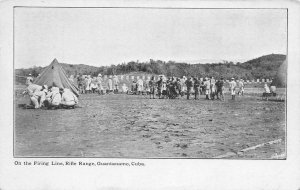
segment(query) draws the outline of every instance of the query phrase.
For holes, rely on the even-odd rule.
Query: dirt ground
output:
[[[235,101],[230,100],[230,96],[226,95],[226,102],[205,100],[203,94],[200,100],[186,100],[185,97],[173,100],[167,99],[151,99],[147,96],[141,95],[130,95],[122,94],[108,95],[89,94],[80,96],[80,107],[75,109],[45,110],[35,110],[18,108],[17,104],[28,103],[28,97],[15,96],[15,124],[14,129],[15,137],[14,148],[15,156],[52,157],[111,157],[134,158],[213,158],[217,157],[232,159],[280,159],[285,158],[285,102],[264,101],[255,96],[247,95],[243,97],[237,97]],[[276,143],[265,144],[252,149],[251,147],[279,139]]]

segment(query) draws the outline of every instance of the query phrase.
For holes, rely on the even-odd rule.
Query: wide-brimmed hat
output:
[[[99,73],[98,76],[99,77],[103,75]]]

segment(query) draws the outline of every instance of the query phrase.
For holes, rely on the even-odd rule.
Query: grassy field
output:
[[[257,96],[261,89],[245,89],[246,94],[242,97],[237,97],[236,101],[231,100],[227,93],[225,102],[204,100],[203,94],[199,100],[188,100],[184,97],[175,100],[165,99],[151,99],[147,96],[119,94],[101,96],[97,94],[80,95],[79,108],[67,110],[35,110],[18,108],[17,104],[28,103],[28,97],[24,97],[16,93],[15,100],[15,124],[14,128],[15,136],[15,156],[38,156],[61,157],[111,157],[134,158],[212,158],[255,159],[277,159],[276,154],[285,157],[285,102],[264,101]],[[20,92],[21,86],[16,86],[16,92]],[[263,144],[279,139],[276,143]],[[278,89],[284,95],[285,89]],[[250,148],[261,144],[256,148]]]

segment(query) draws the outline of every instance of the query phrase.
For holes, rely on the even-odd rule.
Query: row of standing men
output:
[[[183,76],[182,78],[171,77],[167,78],[161,74],[156,81],[153,75],[150,80],[142,80],[141,78],[133,81],[130,90],[124,82],[120,89],[119,85],[120,82],[117,76],[110,76],[106,82],[103,79],[101,73],[97,77],[85,76],[77,76],[77,83],[80,93],[98,92],[99,94],[124,92],[129,94],[150,94],[150,98],[155,98],[156,94],[160,98],[168,98],[173,99],[177,97],[187,95],[188,100],[193,93],[195,95],[195,99],[199,99],[199,95],[204,94],[206,95],[206,99],[217,99],[224,100],[224,86],[225,82],[223,78],[216,80],[214,77],[206,78],[202,81],[195,77],[187,77]],[[229,83],[229,89],[231,93],[233,99],[235,99],[236,89],[237,93],[243,95],[244,91],[244,84],[243,80],[239,80],[235,81],[233,77]]]
[[[201,94],[205,94],[207,100],[213,100],[215,99],[224,100],[224,92],[225,88],[224,86],[225,82],[223,78],[216,80],[214,77],[206,78],[202,81],[197,77],[187,77],[189,78],[184,77],[180,78],[170,77],[167,80],[164,76],[160,76],[159,80],[155,81],[153,76],[149,82],[150,92],[150,98],[155,98],[155,94],[157,94],[159,98],[168,98],[173,99],[177,97],[186,95],[188,100],[193,93],[194,95],[194,99],[198,100]],[[238,86],[238,93],[243,95],[244,91],[244,84],[242,80],[235,82],[234,77],[229,84],[229,89],[232,95],[232,99],[235,99],[235,95]]]

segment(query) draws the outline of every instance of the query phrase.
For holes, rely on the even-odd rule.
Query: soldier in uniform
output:
[[[210,80],[207,78],[205,78],[204,83],[205,89],[206,99],[209,100],[210,100]]]
[[[200,82],[197,78],[196,76],[194,79],[194,86],[195,96],[195,100],[199,100],[200,90]]]
[[[155,94],[156,84],[154,80],[154,76],[152,76],[151,79],[148,84],[149,84],[150,91],[149,95],[150,93],[150,98],[151,100],[151,96],[152,94],[154,100],[155,98]]]
[[[176,82],[175,85],[176,83],[176,88],[178,91],[178,95],[179,95],[183,96],[182,89],[182,84],[180,78],[177,78]]]
[[[163,79],[161,75],[159,79],[157,82],[157,87],[159,99],[160,99],[162,92]]]
[[[192,87],[193,87],[193,83],[190,76],[189,78],[188,76],[188,80],[186,80],[185,85],[186,83],[187,91],[187,99],[189,99]]]
[[[232,100],[235,100],[236,89],[236,85],[237,86],[235,81],[234,78],[232,78],[230,83],[229,84],[229,89],[231,93],[232,97]]]
[[[219,79],[216,83],[217,91],[216,96],[217,94],[217,99],[221,99],[219,100],[224,101],[224,93],[223,95],[224,89],[224,80],[222,77],[220,81]]]

